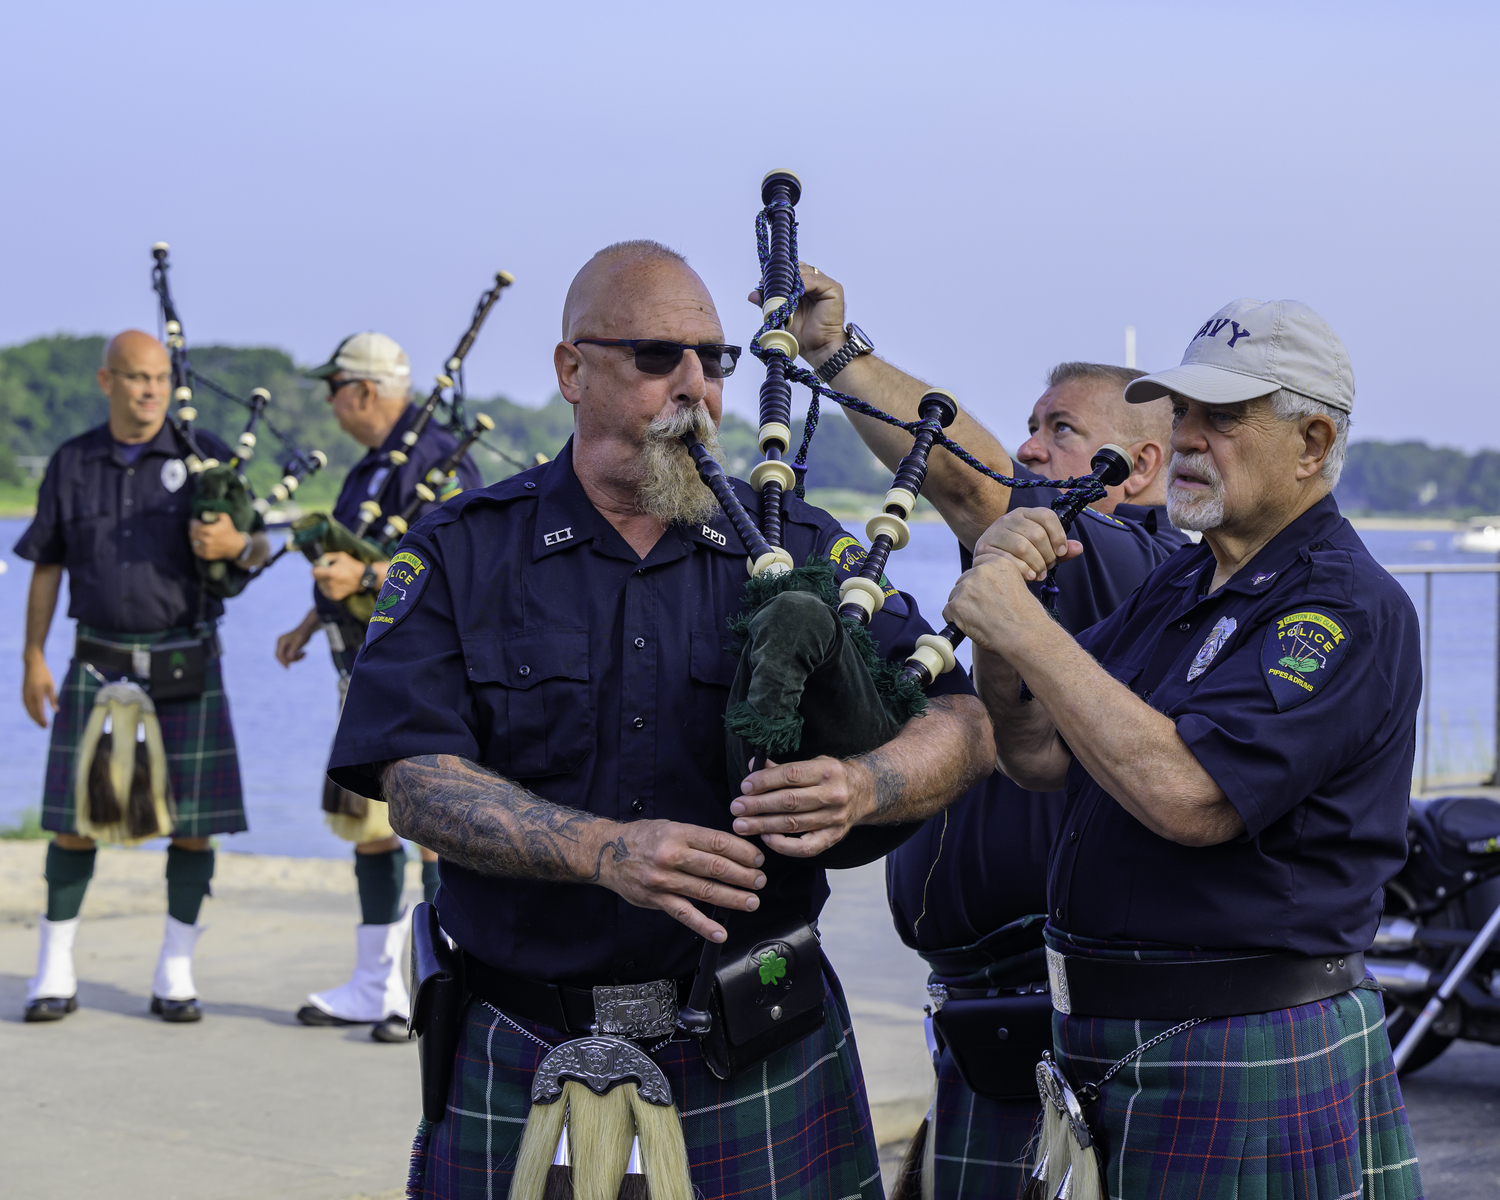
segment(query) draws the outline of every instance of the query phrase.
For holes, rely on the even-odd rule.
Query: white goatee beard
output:
[[[641,478],[636,497],[639,511],[668,525],[678,523],[705,524],[720,510],[717,500],[699,476],[693,460],[679,438],[691,431],[717,462],[723,462],[716,429],[706,409],[699,404],[654,419],[648,427],[640,454]]]
[[[1223,524],[1225,512],[1224,507],[1223,480],[1208,457],[1202,454],[1174,452],[1168,471],[1167,509],[1170,522],[1180,530],[1201,532],[1218,528]],[[1188,496],[1172,486],[1179,471],[1194,475],[1204,480],[1211,488],[1208,494]]]

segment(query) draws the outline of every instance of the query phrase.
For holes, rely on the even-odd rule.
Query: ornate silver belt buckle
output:
[[[675,1031],[678,1013],[676,984],[670,980],[660,980],[647,983],[615,986],[596,986],[592,989],[595,1009],[594,1034],[639,1040],[669,1036]]]
[[[1064,1015],[1071,1014],[1071,1006],[1065,956],[1049,946],[1046,950],[1046,958],[1052,1004],[1055,1010]]]

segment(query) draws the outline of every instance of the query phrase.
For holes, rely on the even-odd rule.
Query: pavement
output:
[[[44,842],[0,842],[0,1194],[16,1200],[109,1197],[113,1200],[400,1200],[419,1103],[414,1046],[376,1044],[365,1028],[309,1029],[293,1016],[306,993],[342,981],[352,965],[356,905],[351,862],[220,853],[213,899],[205,904],[196,973],[206,1017],[197,1025],[168,1026],[146,1012],[164,908],[161,852],[103,850],[87,897],[77,947],[80,1010],[59,1024],[26,1026],[20,1021],[26,979],[34,970]],[[848,995],[888,1179],[928,1105],[931,1085],[921,1025],[925,967],[896,937],[885,908],[881,864],[829,876],[834,893],[821,922],[824,944]],[[1500,1048],[1457,1042],[1445,1055],[1402,1082],[1424,1174],[1427,1200],[1491,1200],[1500,1193]],[[407,902],[421,898],[415,863],[408,874]]]
[[[205,903],[195,973],[206,1017],[196,1025],[167,1025],[147,1013],[164,912],[163,854],[145,850],[100,850],[78,937],[79,1011],[56,1025],[22,1024],[25,982],[35,969],[37,915],[44,908],[43,842],[0,842],[0,1193],[8,1198],[109,1197],[113,1200],[292,1200],[394,1200],[403,1195],[410,1144],[419,1114],[415,1046],[374,1044],[366,1028],[316,1029],[300,1026],[293,1015],[307,992],[342,982],[352,966],[357,909],[351,861],[220,854],[213,898]],[[881,866],[835,874],[835,894],[822,921],[825,943],[848,992],[880,1141],[891,1166],[926,1110],[931,1079],[921,1027],[925,967],[895,936],[884,906]],[[408,874],[407,902],[421,899],[416,864]]]

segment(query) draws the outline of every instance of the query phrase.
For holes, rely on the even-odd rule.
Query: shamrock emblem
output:
[[[787,972],[787,966],[786,959],[777,953],[775,948],[768,948],[757,957],[760,981],[765,986],[772,986],[784,977]]]

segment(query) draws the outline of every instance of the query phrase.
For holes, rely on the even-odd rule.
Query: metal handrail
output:
[[[1457,564],[1381,564],[1392,575],[1424,574],[1424,603],[1422,619],[1422,647],[1424,695],[1422,704],[1423,724],[1423,739],[1420,792],[1426,793],[1429,780],[1431,708],[1430,695],[1432,676],[1432,575],[1437,574],[1500,574],[1500,562]],[[1489,784],[1500,786],[1500,641],[1497,642],[1495,726],[1493,757],[1495,766]],[[1497,615],[1497,638],[1500,638],[1500,615]]]

